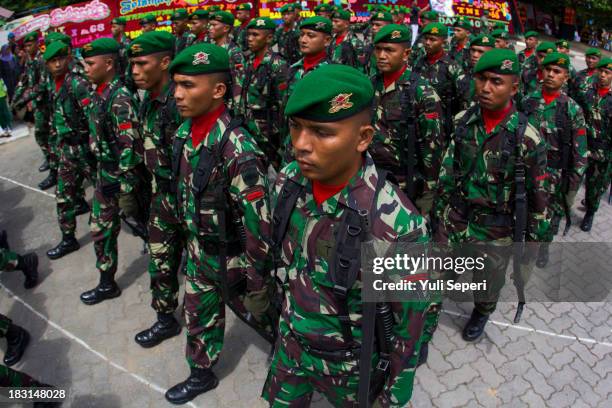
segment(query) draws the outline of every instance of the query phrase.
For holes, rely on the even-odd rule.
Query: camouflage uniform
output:
[[[301,56],[298,40],[299,40],[300,32],[296,23],[293,28],[286,31],[284,25],[279,26],[274,33],[274,42],[278,52],[288,64],[290,66],[299,61]]]
[[[337,39],[338,39],[337,34],[333,36],[328,52],[329,58],[332,63],[335,63],[352,66],[361,70],[360,56],[362,59],[363,47],[363,43],[349,30],[340,43],[336,43]]]
[[[531,94],[541,89],[544,77],[543,72],[539,69],[538,65],[534,65],[536,66],[528,67],[524,66],[523,70],[521,74],[519,86],[519,93],[516,95],[519,101]]]
[[[597,69],[589,70],[590,69],[585,69],[576,73],[573,81],[571,84],[569,91],[569,96],[577,102],[582,105],[582,101],[580,99],[584,94],[586,90],[594,84],[597,80]]]
[[[467,39],[462,49],[458,49],[458,44],[454,37],[453,38],[450,43],[449,51],[448,52],[451,59],[455,61],[464,71],[466,67],[470,64],[470,60],[469,39]]]
[[[194,173],[198,168],[202,149],[211,149],[217,153],[222,136],[230,122],[229,112],[224,112],[203,141],[197,146],[193,146],[191,131],[191,120],[186,120],[178,129],[176,139],[182,139],[183,144],[178,177],[178,208],[183,230],[187,240],[187,270],[184,306],[187,329],[186,357],[191,368],[209,368],[217,362],[223,343],[225,320],[225,292],[223,282],[235,282],[246,276],[246,287],[248,291],[261,290],[264,286],[268,247],[261,237],[267,237],[270,223],[267,193],[268,185],[263,154],[251,140],[251,136],[240,127],[232,130],[220,156],[220,161],[213,169],[207,185],[197,199],[193,189]],[[227,250],[226,267],[221,267],[219,243],[225,241]],[[240,234],[235,227],[237,217],[242,221],[244,241],[239,238]],[[220,222],[224,218],[226,225],[222,231]],[[224,268],[227,276],[221,276]]]
[[[320,392],[335,406],[356,406],[359,377],[359,359],[355,356],[334,360],[321,358],[317,351],[349,350],[362,344],[362,323],[361,281],[360,277],[348,291],[346,302],[350,319],[350,332],[352,339],[346,339],[339,316],[340,302],[334,292],[328,266],[329,256],[327,244],[334,248],[333,226],[338,224],[344,213],[353,209],[367,209],[371,215],[369,233],[373,239],[389,242],[428,242],[428,237],[424,219],[397,187],[384,180],[379,184],[380,173],[376,168],[371,157],[366,154],[363,166],[344,189],[318,206],[313,196],[311,182],[302,175],[296,162],[291,163],[280,173],[276,183],[274,200],[280,200],[281,188],[287,180],[302,187],[290,217],[286,235],[282,241],[280,259],[287,272],[279,331],[280,338],[276,345],[273,359],[263,393],[272,406],[308,406],[314,390]],[[390,372],[382,392],[378,397],[383,406],[405,406],[411,398],[415,371],[426,310],[430,304],[426,302],[390,303],[395,323],[393,330],[395,337],[391,347]],[[373,358],[378,361],[378,352]]]
[[[148,242],[150,257],[148,270],[151,278],[150,286],[152,293],[152,307],[157,313],[172,314],[178,305],[179,284],[177,275],[185,242],[178,214],[176,199],[173,189],[175,182],[172,172],[172,148],[174,136],[181,121],[174,99],[174,85],[170,82],[154,100],[149,92],[146,93],[142,102],[139,115],[144,143],[144,160],[147,168],[152,177],[152,198],[148,228],[149,236]]]
[[[282,101],[285,100],[285,92],[287,85],[287,64],[278,54],[268,50],[256,69],[254,65],[255,56],[251,55],[246,65],[240,105],[240,111],[244,112],[247,120],[254,124],[253,135],[259,147],[272,162],[279,163],[280,158],[281,127],[283,119]]]
[[[431,207],[443,151],[445,145],[443,128],[441,123],[442,111],[440,98],[426,80],[406,69],[399,79],[384,89],[383,76],[379,74],[372,78],[375,91],[375,115],[373,123],[376,131],[369,150],[376,165],[392,173],[404,189],[406,184],[405,179],[407,162],[406,151],[407,137],[415,137],[415,167],[412,175],[415,185],[415,197],[409,197],[422,213],[428,213]],[[407,135],[408,118],[406,113],[410,113],[414,119],[414,136]],[[404,93],[407,97],[401,98]],[[403,101],[407,106],[402,106]]]
[[[117,238],[120,230],[119,207],[119,195],[134,194],[140,181],[138,171],[143,161],[143,147],[137,115],[137,103],[132,95],[117,76],[102,90],[101,94],[96,91],[93,95],[89,118],[90,134],[90,148],[97,160],[97,174],[90,223],[91,233],[97,260],[96,266],[105,277],[113,278],[117,269]]]
[[[182,35],[178,36],[175,45],[174,53],[175,57],[177,55],[184,49],[189,45],[191,45],[190,41],[192,41],[190,39],[192,35],[189,31],[185,31]],[[192,37],[195,38],[195,36]]]
[[[247,37],[247,33],[246,24],[244,25],[234,27],[232,31],[233,31],[232,36],[234,42],[240,47],[241,51],[245,54],[249,52]]]
[[[238,114],[245,114],[240,109],[240,99],[242,92],[244,73],[245,59],[240,47],[230,41],[219,46],[228,51],[230,64],[230,73],[232,80],[232,102],[229,106]]]
[[[16,253],[9,250],[5,248],[0,247],[0,271],[12,271],[17,268],[18,264],[19,255]]]

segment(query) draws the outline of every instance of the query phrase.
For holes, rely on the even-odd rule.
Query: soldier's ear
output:
[[[366,152],[373,139],[374,133],[375,132],[373,126],[370,124],[366,124],[359,127],[359,140],[357,146],[357,150],[361,153]]]
[[[224,99],[225,95],[228,90],[227,86],[225,83],[221,82],[216,82],[213,91],[213,99],[217,100],[220,99]]]
[[[172,60],[171,56],[169,55],[165,55],[161,58],[160,63],[160,67],[162,71],[168,70],[168,68]]]

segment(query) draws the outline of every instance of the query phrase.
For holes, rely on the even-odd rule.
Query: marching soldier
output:
[[[263,238],[269,236],[268,186],[264,156],[241,125],[241,120],[232,119],[224,101],[224,96],[229,90],[231,64],[226,50],[213,44],[198,44],[186,49],[174,59],[170,67],[176,87],[175,96],[178,109],[184,121],[176,133],[173,164],[178,183],[177,203],[183,231],[187,236],[187,271],[184,307],[187,326],[187,340],[186,355],[191,371],[189,378],[166,391],[166,400],[176,404],[182,404],[217,386],[218,381],[211,368],[217,361],[223,344],[225,306],[231,297],[230,288],[235,287],[235,281],[246,281],[245,306],[259,322],[269,305],[266,286],[268,245]]]
[[[491,32],[491,36],[495,39],[495,48],[506,49],[511,49],[510,44],[510,40],[509,33],[503,28],[499,28],[501,29],[496,29]]]
[[[247,36],[247,26],[251,18],[251,13],[252,7],[250,3],[242,3],[237,6],[236,11],[236,19],[240,22],[240,26],[234,27],[233,34],[233,39],[236,44],[240,47],[243,53],[245,53],[249,51]]]
[[[143,33],[153,31],[155,31],[157,27],[157,19],[155,15],[151,14],[146,14],[139,22],[139,24]]]
[[[122,48],[127,48],[130,42],[128,38],[125,34],[125,29],[127,22],[124,17],[116,17],[111,22],[111,29],[112,37],[120,44]]]
[[[393,174],[402,189],[423,215],[427,215],[431,209],[442,155],[445,144],[441,121],[442,111],[440,99],[429,83],[417,74],[413,74],[406,64],[410,51],[410,32],[408,26],[392,24],[382,28],[375,38],[375,55],[377,59],[378,74],[372,78],[375,94],[374,138],[369,147],[369,152],[377,166]]]
[[[590,87],[597,79],[597,69],[596,67],[601,59],[602,55],[600,50],[596,48],[588,48],[585,53],[585,59],[587,68],[577,72],[569,93],[572,98],[578,102],[581,103],[579,99],[584,92],[584,90]]]
[[[548,41],[544,41],[539,44],[536,49],[536,56],[537,64],[530,67],[524,66],[521,74],[520,89],[519,97],[522,98],[540,89],[544,78],[541,63],[546,56],[546,55],[555,51],[555,44]]]
[[[255,127],[253,134],[259,146],[276,169],[280,164],[280,143],[282,139],[281,126],[283,118],[282,109],[282,103],[285,99],[285,92],[287,85],[287,65],[280,55],[270,49],[276,25],[272,19],[262,17],[251,20],[246,29],[249,47],[251,54],[247,61],[239,109]]]
[[[56,148],[58,160],[58,182],[56,190],[56,202],[59,227],[62,233],[62,241],[46,253],[49,258],[55,260],[79,249],[80,245],[75,237],[76,225],[76,216],[89,212],[89,207],[84,198],[83,182],[87,179],[92,180],[94,176],[95,162],[89,148],[89,132],[86,106],[92,95],[91,85],[83,75],[81,66],[71,58],[70,38],[66,36],[65,41],[57,40],[48,45],[43,55],[55,86],[49,92],[51,96],[50,102],[53,110],[51,125],[56,141]]]
[[[383,11],[376,11],[370,18],[370,31],[369,29],[370,36],[364,39],[364,47],[361,62],[362,68],[366,75],[372,76],[376,74],[376,59],[374,55],[374,39],[376,35],[380,30],[382,28],[387,25],[392,24],[393,19],[390,13]]]
[[[594,216],[599,207],[600,199],[610,184],[610,176],[612,172],[612,93],[611,89],[612,81],[612,58],[602,58],[597,65],[598,70],[597,81],[583,91],[580,99],[583,105],[588,134],[588,146],[589,154],[585,185],[586,189],[585,196],[585,202],[586,212],[581,224],[581,229],[586,232],[591,230]]]
[[[314,11],[316,16],[325,17],[323,18],[331,19],[333,14],[335,10],[335,6],[330,3],[322,3],[314,7]]]
[[[435,204],[438,227],[436,233],[436,242],[455,244],[486,242],[501,246],[509,245],[519,237],[531,242],[542,242],[548,227],[546,179],[546,147],[537,130],[527,123],[527,118],[518,112],[512,101],[518,90],[519,63],[515,52],[505,49],[495,49],[484,53],[474,68],[476,91],[479,103],[455,117],[454,126],[455,131],[442,162],[439,181],[438,194]],[[500,288],[493,278],[483,299],[482,292],[475,292],[475,307],[469,320],[463,330],[463,340],[475,341],[482,335],[490,314],[495,310]],[[508,263],[507,259],[498,260],[491,256],[486,263],[485,273],[504,274]],[[431,317],[440,310],[428,316],[427,333],[431,336],[436,325]],[[478,279],[476,272],[473,278]]]
[[[414,67],[414,62],[422,57],[426,54],[424,46],[424,36],[422,32],[423,28],[427,27],[431,23],[437,23],[439,19],[439,14],[435,11],[425,11],[421,13],[421,22],[420,29],[417,36],[414,40],[411,55],[409,61],[410,66]]]
[[[576,76],[576,70],[570,63],[569,68],[569,78],[564,85],[563,90],[565,93],[569,93],[569,89],[574,88],[574,84]],[[570,42],[567,40],[561,39],[563,40],[558,40],[555,44],[558,52],[567,55],[569,59],[570,51]]]
[[[569,76],[569,57],[559,52],[548,54],[542,62],[544,77],[542,88],[525,98],[521,104],[523,112],[527,115],[531,124],[539,130],[547,148],[547,168],[549,192],[548,215],[551,220],[550,227],[545,235],[545,243],[551,242],[559,229],[560,220],[565,216],[566,222],[566,232],[571,222],[571,209],[585,171],[587,162],[587,147],[586,126],[582,109],[575,101],[561,91]],[[542,268],[548,263],[548,245],[541,245],[536,265]]]
[[[518,53],[519,62],[524,69],[528,69],[532,68],[537,65],[537,59],[535,53],[536,48],[538,45],[539,32],[535,31],[529,31],[524,34],[525,40],[526,48]]]
[[[210,11],[202,9],[198,9],[189,16],[190,24],[190,32],[187,39],[185,46],[186,47],[199,43],[209,41],[208,34],[208,27],[210,16]]]
[[[361,243],[370,239],[392,242],[428,242],[425,220],[398,188],[386,180],[384,171],[377,168],[367,151],[375,131],[371,124],[371,109],[374,93],[369,78],[354,68],[330,63],[303,78],[297,85],[286,106],[285,113],[290,119],[290,134],[297,159],[282,170],[275,184],[273,239],[281,263],[287,274],[278,339],[262,396],[273,406],[309,406],[314,391],[320,392],[333,406],[355,406],[360,395],[368,399],[368,387],[358,387],[360,378],[369,376],[371,360],[381,368],[372,375],[376,385],[370,393],[375,406],[406,406],[412,396],[413,382],[427,302],[381,303],[379,322],[391,320],[393,337],[376,337],[381,349],[373,355],[366,353],[364,345],[375,340],[363,334],[374,330],[374,308],[361,302],[362,271],[359,263]]]
[[[469,56],[470,58],[468,63],[465,67],[465,76],[460,82],[459,88],[462,95],[467,95],[467,99],[465,99],[461,110],[467,110],[473,103],[477,102],[475,91],[475,81],[473,77],[473,70],[480,58],[484,53],[494,48],[494,38],[486,34],[479,34],[470,41],[469,52]]]
[[[30,289],[34,287],[38,284],[38,256],[34,253],[28,253],[24,255],[20,255],[10,250],[6,231],[0,231],[0,271],[5,271],[10,272],[16,270],[23,272],[25,279],[23,285],[25,289]],[[11,352],[7,349],[4,362],[8,366],[15,364],[19,358],[11,357],[6,358],[10,355],[16,356],[18,353]],[[0,319],[0,327],[9,328],[5,325],[1,324],[4,319]]]
[[[404,25],[405,21],[407,10],[408,9],[404,6],[396,6],[391,12],[393,19],[393,24]]]
[[[472,28],[469,19],[461,16],[456,19],[454,26],[454,35],[450,44],[449,55],[457,64],[465,70],[469,64],[470,60],[469,43],[469,38]]]
[[[100,272],[100,281],[96,287],[81,294],[81,302],[91,305],[120,296],[121,291],[114,279],[117,269],[117,239],[120,229],[120,208],[127,217],[137,218],[140,214],[136,204],[136,197],[141,195],[142,174],[143,148],[137,115],[137,103],[134,97],[123,84],[115,68],[120,46],[113,38],[100,38],[83,46],[82,53],[85,63],[85,71],[88,78],[96,87],[92,100],[88,104],[90,136],[90,148],[97,160],[97,174],[90,223],[91,232],[97,261],[96,266]]]
[[[334,12],[332,20],[332,25],[333,35],[329,50],[331,62],[355,67],[359,69],[359,58],[363,51],[363,44],[358,38],[350,29],[350,23],[351,15],[350,11],[341,9]]]
[[[300,58],[300,49],[299,42],[300,32],[297,23],[298,13],[296,13],[296,6],[293,4],[286,4],[279,9],[282,16],[283,22],[276,30],[274,40],[278,53],[282,56],[289,66],[297,62]]]
[[[172,21],[174,33],[176,37],[175,47],[174,51],[174,55],[176,55],[182,51],[186,47],[189,40],[190,29],[189,26],[189,15],[186,9],[176,9],[172,15]]]

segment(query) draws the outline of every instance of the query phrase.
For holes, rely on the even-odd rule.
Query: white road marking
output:
[[[43,194],[52,198],[55,198],[55,195],[44,191],[19,182],[0,175],[0,179],[27,189],[36,192]]]

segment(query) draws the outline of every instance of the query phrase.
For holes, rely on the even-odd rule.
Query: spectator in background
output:
[[[15,89],[19,79],[20,72],[20,67],[16,58],[11,49],[10,44],[4,44],[0,51],[0,78],[3,80],[8,93],[8,101],[12,100]]]
[[[0,79],[0,133],[0,137],[11,137],[12,123],[12,116],[9,110],[7,98],[7,88],[3,80]]]

